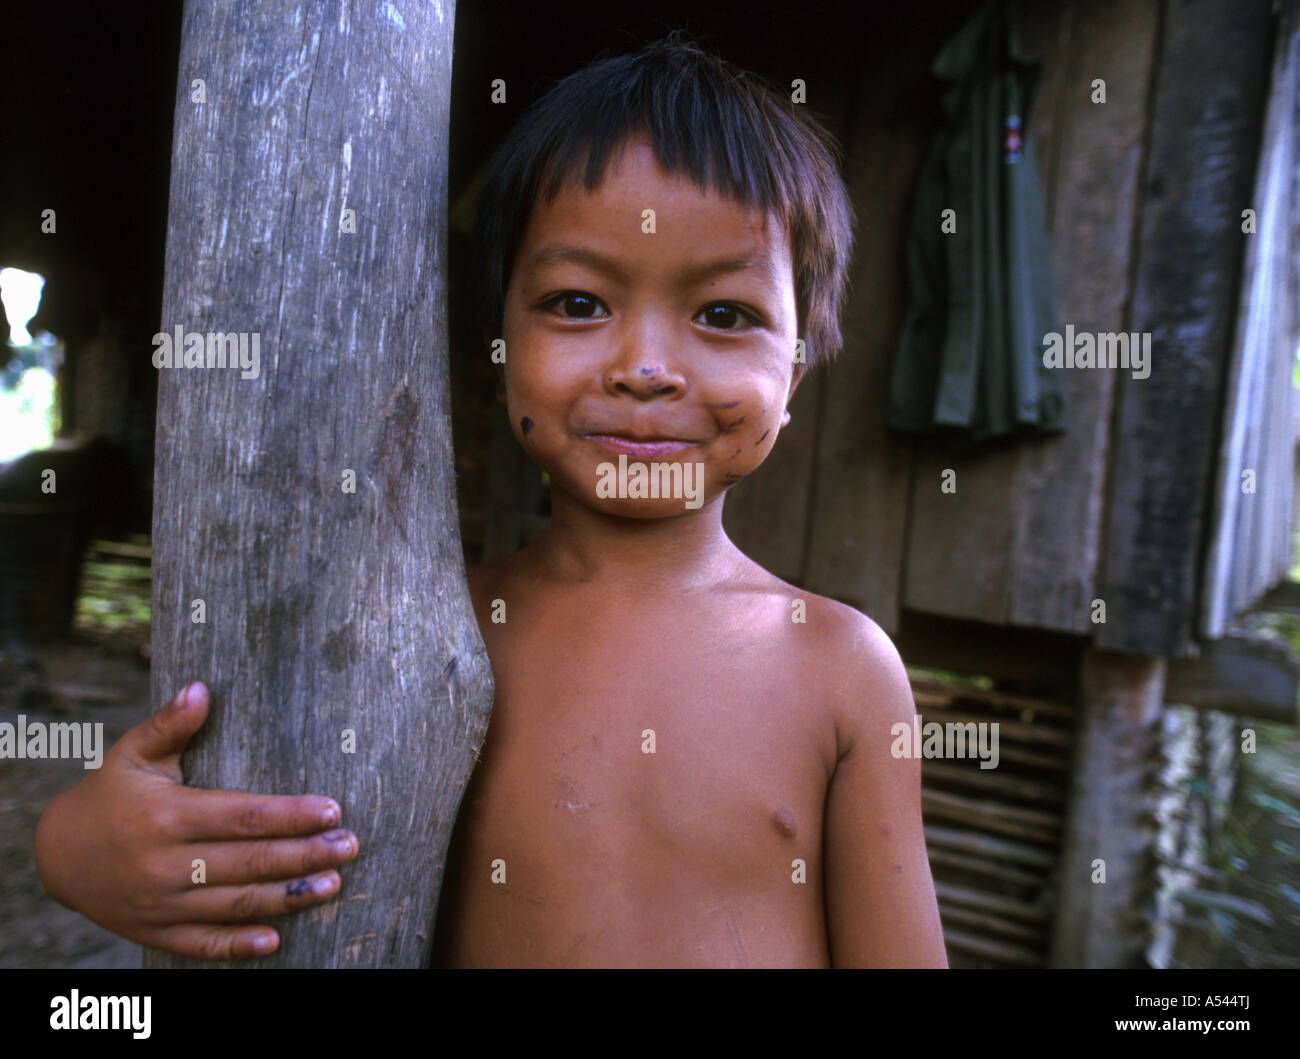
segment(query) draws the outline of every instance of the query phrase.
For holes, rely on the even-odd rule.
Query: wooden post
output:
[[[199,334],[209,355],[208,333],[248,336],[240,367],[160,367],[154,524],[153,701],[161,705],[189,680],[203,679],[214,693],[211,714],[182,765],[191,786],[332,796],[362,843],[359,858],[342,869],[342,894],[326,906],[275,921],[282,947],[257,966],[408,967],[427,964],[447,845],[491,708],[491,673],[466,590],[455,508],[448,394],[445,282],[448,121],[454,4],[301,3],[285,0],[186,0],[179,68],[162,333]],[[146,966],[177,967],[195,963],[147,951]]]
[[[1153,879],[1151,846],[1156,826],[1150,804],[1150,781],[1155,773],[1156,725],[1162,708],[1166,664],[1164,659],[1120,654],[1092,649],[1085,653],[1081,667],[1081,700],[1061,869],[1061,886],[1051,956],[1052,966],[1101,968],[1140,967],[1145,934],[1141,920],[1141,903]]]

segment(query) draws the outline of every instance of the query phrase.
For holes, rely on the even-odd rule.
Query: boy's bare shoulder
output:
[[[818,690],[833,713],[843,757],[868,725],[872,731],[888,732],[890,725],[900,720],[908,722],[915,711],[909,679],[899,652],[889,636],[875,621],[852,606],[791,585],[763,571],[770,580],[770,591],[783,597],[790,624],[789,642],[798,648],[793,655],[806,672],[808,685]]]
[[[790,584],[754,564],[754,586],[784,599],[786,611],[797,635],[801,633],[824,661],[833,660],[847,666],[860,666],[865,663],[871,672],[883,665],[902,664],[891,639],[875,621],[852,606]]]

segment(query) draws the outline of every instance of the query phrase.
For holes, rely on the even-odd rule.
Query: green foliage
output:
[[[123,562],[103,561],[88,561],[83,564],[81,592],[77,602],[76,623],[89,630],[104,632],[128,632],[140,640],[148,640],[151,612],[151,576],[148,566]],[[147,537],[137,537],[136,542],[147,546],[149,542]]]
[[[994,691],[994,683],[991,677],[980,675],[960,673],[939,669],[914,666],[906,666],[909,677],[960,687],[968,687],[986,691]]]

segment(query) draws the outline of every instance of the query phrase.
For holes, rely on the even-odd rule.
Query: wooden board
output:
[[[891,44],[865,65],[856,101],[856,117],[847,134],[850,187],[858,217],[857,242],[845,321],[846,351],[828,373],[820,420],[806,568],[807,587],[857,605],[891,633],[897,629],[911,446],[887,433],[884,422],[889,371],[905,305],[903,243],[911,185],[930,138],[930,130],[920,123],[918,99],[923,98],[928,64],[947,29],[894,15],[883,30]]]
[[[1071,322],[1078,331],[1125,332],[1134,227],[1158,14],[1157,0],[1112,0],[1087,4],[1074,0],[1060,14],[1070,32],[1055,37],[1056,49],[1046,53],[1048,68],[1063,80],[1053,148],[1057,177],[1051,193],[1053,265],[1061,327]],[[1090,634],[1094,578],[1101,550],[1105,483],[1115,372],[1077,370],[1064,373],[1070,431],[1063,437],[1021,447],[1008,502],[1015,519],[1011,563],[1009,623]],[[1106,80],[1106,103],[1092,103],[1092,81]]]
[[[1202,645],[1196,658],[1170,662],[1165,695],[1166,701],[1253,718],[1294,725],[1300,723],[1297,704],[1300,664],[1286,641],[1229,632],[1222,637]]]
[[[1091,631],[1090,608],[1101,541],[1106,460],[1114,374],[1073,370],[1065,377],[1069,422],[1068,434],[960,456],[928,448],[917,455],[904,592],[904,604],[919,611],[987,622],[1083,633]],[[1132,4],[1112,0],[1102,4],[1027,5],[1018,15],[1024,48],[1041,56],[1044,67],[1029,131],[1043,177],[1047,212],[1052,229],[1053,267],[1060,320],[1084,331],[1121,331],[1128,297],[1131,246],[1157,16],[1156,0]],[[939,474],[947,466],[957,472],[957,493],[939,492]],[[1099,77],[1107,81],[1107,103],[1091,103],[1092,80]]]
[[[1097,629],[1096,643],[1104,648],[1172,657],[1182,650],[1190,630],[1222,392],[1229,352],[1243,246],[1239,204],[1249,199],[1271,53],[1270,3],[1191,0],[1167,8],[1160,48],[1139,241],[1131,330],[1153,335],[1150,377],[1136,380],[1126,371],[1118,376],[1119,401],[1110,476],[1110,504],[1098,595],[1108,603],[1107,623]]]
[[[1295,110],[1300,89],[1300,27],[1296,3],[1289,3],[1278,33],[1264,134],[1250,204],[1257,214],[1257,232],[1246,236],[1239,309],[1226,390],[1224,422],[1211,515],[1211,538],[1204,569],[1205,586],[1200,628],[1207,638],[1222,637],[1229,621],[1287,575],[1294,482],[1294,388],[1291,381],[1296,334],[1290,285],[1292,261],[1298,246],[1294,230],[1296,134]],[[1256,475],[1254,492],[1243,490],[1242,473],[1248,470]]]
[[[1060,864],[1060,896],[1054,927],[1052,964],[1057,967],[1137,967],[1146,938],[1137,910],[1152,884],[1149,862],[1154,825],[1149,789],[1155,772],[1156,727],[1161,714],[1165,677],[1165,661],[1090,650],[1081,665],[1081,712],[1069,799],[1069,811]],[[1096,880],[1104,862],[1105,886]]]

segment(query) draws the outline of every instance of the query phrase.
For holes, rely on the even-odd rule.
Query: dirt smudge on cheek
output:
[[[522,434],[526,437],[529,433],[533,426],[533,422],[528,416],[521,417],[520,426]]]

